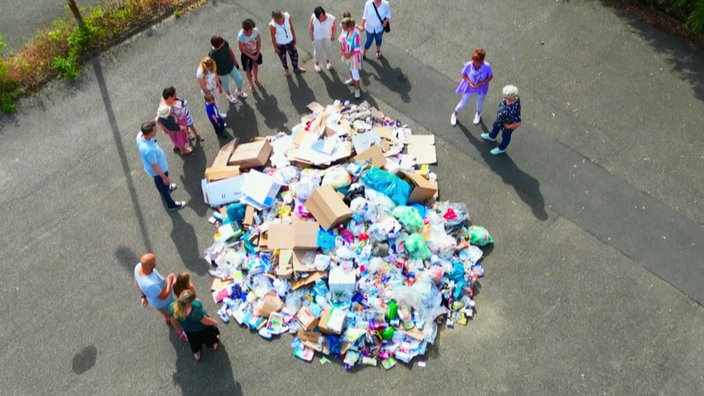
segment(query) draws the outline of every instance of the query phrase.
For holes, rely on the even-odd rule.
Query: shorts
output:
[[[251,58],[243,54],[241,54],[241,63],[243,70],[244,71],[251,70],[252,67],[254,62]],[[262,56],[261,52],[260,52],[256,61],[257,66],[262,64]]]

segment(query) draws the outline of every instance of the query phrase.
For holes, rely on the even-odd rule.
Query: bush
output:
[[[19,86],[17,82],[10,79],[8,75],[8,68],[4,59],[0,59],[0,111],[8,113],[15,111],[15,100],[17,95],[17,91]],[[2,35],[0,35],[0,54],[2,54],[2,50],[6,45],[2,39]]]

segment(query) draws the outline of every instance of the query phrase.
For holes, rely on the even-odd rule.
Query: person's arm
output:
[[[519,121],[520,122],[508,123],[507,123],[503,125],[505,128],[514,130],[521,126],[521,122]]]
[[[292,18],[289,15],[289,26],[292,34],[293,42],[292,40],[294,47],[297,43],[297,42],[295,30],[292,22]]]
[[[204,325],[208,326],[217,327],[217,322],[213,319],[208,316],[204,316],[201,320],[200,322]]]
[[[166,286],[162,292],[158,297],[158,299],[163,300],[164,300],[170,295],[171,291],[172,285],[175,279],[175,275],[172,273],[167,276],[166,281]]]
[[[332,25],[331,41],[335,41],[336,35],[336,31],[337,27],[336,20],[333,20]]]
[[[274,26],[270,25],[269,27],[271,38],[272,43],[274,50],[277,55],[279,54],[279,50],[278,45],[277,45],[275,36],[276,34],[276,30]]]
[[[242,41],[238,41],[238,46],[239,50],[241,53],[246,55],[249,56],[246,51],[245,48],[245,43]]]
[[[314,21],[315,15],[312,15],[309,21],[309,36],[312,42],[314,39]]]
[[[164,184],[169,185],[171,184],[170,181],[169,177],[165,175],[165,174],[160,168],[157,163],[150,163],[150,165],[155,172],[159,175],[164,183]]]
[[[256,56],[254,56],[254,54],[252,59],[256,61],[258,59],[260,51],[261,51],[261,36],[262,35],[258,34],[256,40],[257,45],[256,46]]]
[[[223,91],[220,78],[216,74],[215,79],[216,83],[219,93],[222,93]]]
[[[201,89],[204,93],[209,93],[210,91],[211,90],[207,89],[206,80],[207,79],[204,75],[203,77],[198,79],[199,85]]]
[[[145,308],[148,306],[148,302],[146,298],[146,296],[139,287],[138,283],[137,282],[135,278],[134,283],[135,287],[141,296],[140,301],[141,306]]]
[[[239,70],[240,67],[238,63],[235,55],[231,47],[228,44],[228,49],[231,57],[233,61],[235,68],[237,68]]]

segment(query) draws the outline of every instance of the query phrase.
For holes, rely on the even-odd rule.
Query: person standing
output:
[[[168,308],[169,312],[183,328],[187,336],[190,348],[196,361],[200,361],[201,357],[200,352],[203,344],[215,351],[218,347],[220,333],[216,321],[208,316],[200,301],[196,299],[196,295],[194,291],[190,289],[185,289],[181,293],[176,301],[171,303]]]
[[[193,149],[187,145],[188,141],[186,126],[179,125],[179,124],[172,111],[172,107],[162,103],[158,108],[156,120],[164,132],[172,141],[174,148],[174,152],[178,152],[182,155],[187,155],[192,153]]]
[[[145,308],[150,305],[156,309],[164,318],[167,323],[171,323],[179,335],[184,340],[188,340],[187,336],[180,324],[176,321],[172,321],[171,317],[167,310],[169,306],[174,300],[174,296],[172,292],[172,286],[176,276],[172,273],[165,278],[160,274],[156,268],[156,259],[154,253],[147,253],[141,256],[140,261],[135,267],[134,272],[134,280],[136,288],[141,293],[140,302],[141,306]]]
[[[366,30],[366,39],[362,54],[365,58],[367,52],[371,46],[373,41],[375,41],[376,47],[376,58],[379,59],[382,57],[381,49],[384,32],[390,30],[390,25],[391,11],[389,2],[385,0],[368,0],[365,5],[362,21],[361,30]]]
[[[201,60],[197,69],[196,75],[202,95],[212,94],[216,103],[218,102],[223,90],[220,79],[217,74],[216,62],[211,58],[207,56]],[[227,113],[220,113],[221,117],[223,118],[227,117]]]
[[[348,85],[354,85],[354,96],[357,100],[361,96],[360,89],[360,71],[362,67],[362,62],[360,40],[359,33],[356,28],[356,21],[351,18],[347,17],[342,20],[341,25],[343,31],[339,38],[341,46],[341,60],[346,63],[350,72],[351,78],[344,83]]]
[[[233,104],[238,101],[231,93],[229,87],[229,76],[235,81],[237,95],[242,98],[246,98],[247,94],[242,89],[243,81],[239,69],[239,65],[233,52],[227,41],[222,37],[214,34],[211,38],[211,49],[207,55],[215,61],[217,73],[220,78],[222,86],[228,100]]]
[[[178,187],[175,183],[171,183],[168,174],[168,162],[165,153],[157,143],[156,138],[157,128],[155,121],[149,121],[142,124],[141,128],[136,138],[137,148],[141,158],[144,170],[148,175],[152,177],[157,189],[165,202],[169,211],[181,209],[186,206],[186,201],[174,201],[170,194]]]
[[[289,77],[290,73],[286,56],[288,52],[295,73],[306,73],[306,68],[299,66],[298,59],[298,54],[296,46],[296,35],[294,27],[288,12],[283,12],[280,10],[274,10],[272,13],[272,19],[269,24],[271,38],[275,53],[279,56],[286,75],[284,76]]]
[[[332,44],[336,36],[336,29],[335,16],[326,13],[323,7],[319,6],[314,9],[314,12],[310,19],[309,26],[309,35],[313,43],[315,67],[316,72],[321,72],[320,62],[324,53],[326,65],[327,70],[333,69],[330,60],[331,56]]]
[[[485,133],[481,134],[482,138],[489,141],[495,141],[499,131],[502,131],[502,140],[498,146],[490,151],[492,155],[504,154],[511,140],[512,133],[521,125],[521,106],[518,89],[512,85],[508,85],[503,88],[502,93],[504,98],[499,103],[499,107],[497,113],[497,117],[490,133]]]
[[[210,93],[206,93],[204,96],[206,113],[210,122],[212,124],[216,134],[219,138],[224,137],[224,133],[226,125],[220,113],[216,102],[214,96]]]
[[[472,53],[470,62],[466,63],[461,73],[462,80],[456,90],[456,94],[462,94],[462,97],[451,116],[450,120],[451,126],[456,126],[458,113],[466,106],[473,95],[477,94],[476,111],[473,122],[474,125],[478,125],[481,121],[481,112],[483,108],[484,100],[489,89],[489,83],[493,78],[493,73],[490,64],[484,61],[487,52],[482,48],[477,48]]]
[[[259,67],[262,63],[261,44],[261,38],[259,30],[252,19],[247,18],[242,23],[242,28],[238,34],[239,49],[241,53],[241,62],[243,69],[246,73],[247,80],[249,85],[249,91],[254,92],[253,82],[259,87],[263,87],[258,78],[258,71]]]
[[[187,138],[189,131],[193,133],[193,139],[197,139],[201,141],[205,140],[198,134],[198,132],[194,125],[192,116],[189,110],[187,102],[185,99],[178,97],[176,90],[173,86],[169,86],[162,91],[162,95],[161,104],[166,104],[171,108],[171,112],[174,116],[179,126],[187,128],[186,133]]]

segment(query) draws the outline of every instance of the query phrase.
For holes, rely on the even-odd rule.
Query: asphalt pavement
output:
[[[704,58],[702,52],[623,14],[605,2],[508,0],[500,2],[448,1],[431,7],[420,1],[392,2],[392,32],[384,37],[384,59],[366,61],[363,74],[363,98],[419,133],[436,134],[441,199],[467,202],[473,223],[488,227],[496,242],[485,261],[486,273],[477,300],[478,312],[469,325],[443,330],[425,359],[427,367],[364,368],[348,372],[339,364],[304,363],[292,356],[289,335],[269,342],[233,324],[221,326],[224,347],[195,364],[188,348],[152,309],[142,309],[132,283],[132,269],[142,252],[155,251],[161,273],[191,270],[197,290],[206,291],[210,282],[202,252],[211,244],[213,231],[200,189],[200,178],[220,147],[199,105],[195,71],[213,33],[221,33],[232,42],[243,18],[252,17],[264,33],[261,78],[266,88],[228,109],[228,132],[244,139],[290,129],[306,113],[305,104],[351,98],[342,63],[336,60],[333,73],[312,71],[312,45],[306,37],[307,20],[317,3],[306,0],[285,5],[298,31],[300,56],[310,72],[285,79],[266,32],[271,9],[282,7],[280,1],[213,1],[181,18],[167,20],[90,62],[77,83],[58,81],[19,104],[17,114],[0,116],[0,208],[4,214],[0,237],[3,270],[0,278],[7,315],[0,332],[2,344],[2,394],[188,394],[429,394],[704,394],[704,321],[702,281],[704,234],[703,186]],[[143,172],[133,141],[140,124],[153,116],[162,88],[173,84],[190,102],[197,126],[206,139],[193,155],[182,158],[169,153],[171,177],[180,185],[173,197],[190,201],[186,210],[166,213],[151,180]],[[483,125],[471,125],[473,101],[462,114],[457,128],[449,125],[449,116],[459,97],[453,94],[463,65],[474,47],[484,47],[495,74],[485,106]],[[494,158],[479,134],[491,126],[502,86],[511,82],[521,89],[524,125],[516,132],[506,155]],[[324,1],[327,12],[339,16],[348,9],[360,17],[363,2]],[[217,305],[204,298],[205,308],[213,314]]]

